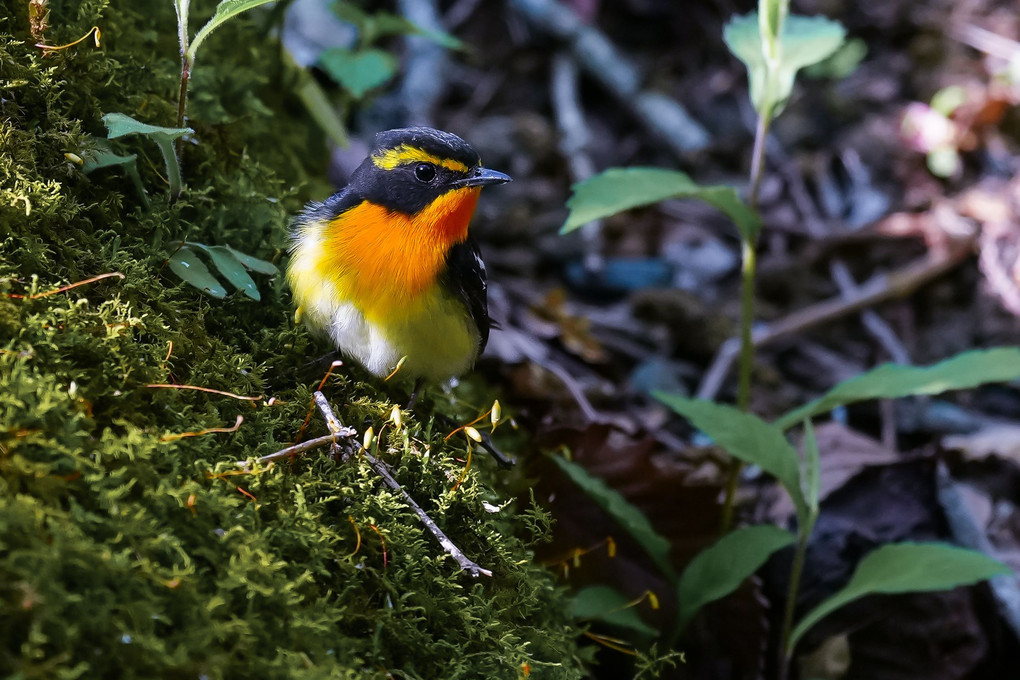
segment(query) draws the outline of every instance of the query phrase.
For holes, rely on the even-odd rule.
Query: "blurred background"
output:
[[[576,461],[638,507],[671,543],[674,563],[681,566],[717,536],[727,458],[653,398],[656,389],[732,402],[736,388],[731,358],[739,311],[740,240],[732,224],[705,204],[673,200],[608,218],[561,237],[571,185],[613,166],[653,166],[684,170],[701,184],[731,184],[746,193],[755,123],[744,66],[729,53],[721,36],[730,17],[756,9],[752,2],[641,0],[410,0],[359,4],[296,0],[286,4],[282,35],[287,49],[341,105],[350,144],[333,147],[327,179],[340,188],[367,153],[374,132],[394,127],[427,125],[455,132],[478,149],[486,166],[512,174],[514,183],[484,193],[472,229],[488,262],[491,313],[498,322],[479,370],[513,414],[532,453],[568,448]],[[793,3],[792,12],[824,15],[845,25],[848,40],[834,56],[802,73],[786,109],[771,130],[760,200],[764,226],[759,245],[758,325],[751,410],[770,419],[879,363],[929,364],[969,348],[1017,344],[1020,339],[1020,108],[1020,14],[1014,0],[895,0],[879,3],[810,0]],[[878,544],[907,540],[943,540],[986,548],[1020,569],[1020,391],[1008,384],[959,395],[874,403],[837,411],[820,427],[822,516],[811,544],[797,609],[800,614],[844,582],[860,556]],[[866,601],[839,612],[811,631],[801,650],[819,650],[799,666],[803,678],[1017,678],[1018,630],[988,587]],[[663,600],[657,611],[646,600],[634,608],[646,623],[667,628],[675,607],[658,572],[614,520],[545,458],[524,453],[522,477],[557,518],[556,539],[540,557],[577,587],[604,583],[635,599],[650,589]],[[751,584],[705,610],[678,645],[687,655],[677,677],[752,678],[775,672],[765,650],[774,648],[790,555],[780,552]],[[789,524],[793,509],[774,483],[751,467],[743,475],[737,515],[745,521]],[[598,677],[622,677],[629,655],[606,648],[599,655]],[[603,633],[635,640],[642,636],[608,626]]]

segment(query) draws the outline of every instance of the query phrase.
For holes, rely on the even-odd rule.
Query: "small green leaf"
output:
[[[178,138],[194,132],[189,128],[171,128],[151,125],[143,123],[121,113],[114,112],[104,115],[102,119],[108,130],[108,138],[113,139],[133,134],[141,134],[157,139],[162,138],[172,142]]]
[[[901,543],[882,546],[865,556],[860,562],[850,580],[842,589],[818,605],[799,622],[791,635],[786,653],[791,654],[800,638],[817,622],[843,605],[870,594],[890,594],[947,590],[976,583],[999,574],[1009,574],[1010,568],[980,553],[945,544],[931,543]]]
[[[684,173],[662,168],[612,168],[574,186],[572,196],[567,203],[570,213],[560,232],[566,234],[591,221],[609,216],[626,210],[672,198],[693,198],[702,200],[720,210],[733,221],[744,238],[750,240],[756,235],[760,227],[760,221],[753,211],[740,199],[733,187],[719,185],[703,187],[697,184]]]
[[[230,249],[223,246],[212,246],[203,248],[209,256],[213,264],[229,283],[255,301],[260,301],[261,297],[255,282],[248,274],[244,266],[233,254]]]
[[[243,266],[249,270],[268,275],[277,275],[279,272],[278,268],[270,262],[260,259],[234,249],[229,246],[224,246]]]
[[[401,16],[385,12],[378,12],[373,16],[374,26],[374,35],[376,39],[388,35],[418,35],[448,49],[458,50],[463,48],[463,43],[453,36],[444,32],[426,30],[413,22]]]
[[[773,525],[757,525],[736,530],[719,539],[716,543],[702,551],[692,560],[683,573],[678,588],[680,627],[686,626],[703,606],[726,596],[734,591],[747,578],[756,572],[773,553],[793,543],[795,538],[791,533]]]
[[[785,18],[774,58],[770,63],[763,44],[758,13],[733,17],[724,29],[724,40],[732,53],[745,64],[748,70],[751,100],[759,115],[770,117],[779,113],[792,92],[797,70],[825,59],[839,48],[845,38],[845,30],[840,23],[825,18],[791,15]]]
[[[940,146],[929,151],[926,155],[926,165],[931,173],[937,177],[945,178],[949,178],[958,174],[962,167],[962,160],[956,148],[952,146]]]
[[[823,396],[785,414],[775,422],[779,428],[786,429],[803,420],[831,410],[835,407],[868,399],[891,399],[917,395],[935,395],[946,391],[972,388],[986,383],[1005,382],[1020,379],[1020,347],[1001,347],[984,350],[972,350],[927,367],[919,367],[886,363],[868,372],[840,383]]]
[[[675,574],[669,560],[670,543],[655,531],[643,513],[631,504],[620,494],[606,485],[604,481],[591,475],[582,466],[555,455],[550,458],[583,490],[636,540],[664,575],[670,580],[675,579]]]
[[[180,137],[194,132],[189,128],[170,128],[145,124],[121,113],[114,112],[105,115],[102,119],[108,130],[108,138],[113,139],[134,134],[140,134],[148,137],[156,143],[162,153],[167,171],[171,196],[179,196],[182,186],[182,180],[179,166],[174,149],[174,141]]]
[[[264,4],[267,4],[273,0],[222,0],[217,7],[214,15],[196,34],[191,42],[187,55],[190,62],[194,63],[198,47],[214,30],[230,19],[239,14]]]
[[[692,425],[706,434],[731,455],[747,463],[757,465],[778,479],[791,496],[798,518],[803,526],[807,524],[809,517],[808,508],[802,490],[799,472],[799,457],[787,440],[781,429],[749,413],[742,412],[734,407],[703,400],[690,399],[679,395],[654,392],[653,396],[690,421]]]
[[[930,104],[930,108],[948,118],[961,106],[967,103],[968,97],[966,89],[959,85],[952,85],[941,89],[932,96]]]
[[[355,4],[351,2],[341,0],[331,4],[332,11],[342,20],[353,25],[360,32],[365,32],[371,20],[371,16]]]
[[[775,51],[780,38],[789,7],[789,0],[759,0],[759,30],[765,38],[765,43],[771,47],[770,51]]]
[[[571,614],[574,619],[600,621],[616,627],[627,629],[648,637],[658,637],[659,631],[643,621],[623,594],[608,586],[591,586],[578,591],[571,602]]]
[[[187,247],[181,247],[169,258],[169,268],[184,281],[216,298],[225,298],[227,294],[226,288],[211,274],[206,266],[194,251]]]
[[[821,62],[805,67],[804,74],[812,78],[826,78],[839,81],[853,73],[868,54],[868,47],[866,42],[859,38],[853,38],[844,42],[838,50]]]
[[[126,175],[130,178],[135,189],[145,206],[148,207],[150,203],[139,174],[137,166],[137,154],[132,154],[124,156],[115,153],[110,149],[101,145],[96,148],[85,151],[81,154],[84,161],[81,168],[83,173],[89,174],[97,170],[114,167],[121,167]],[[106,144],[105,140],[94,140],[98,143]]]
[[[374,49],[367,49],[355,52],[341,48],[332,48],[321,53],[319,61],[320,65],[331,77],[354,97],[360,99],[369,91],[386,83],[396,72],[397,63],[394,57],[385,51]]]
[[[137,154],[133,154],[125,156],[117,154],[109,150],[103,149],[96,149],[82,154],[83,162],[81,168],[83,173],[88,174],[96,170],[112,167],[136,165]]]

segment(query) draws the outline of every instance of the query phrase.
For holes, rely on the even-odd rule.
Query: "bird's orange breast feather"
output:
[[[326,225],[322,252],[316,267],[320,276],[332,283],[338,295],[354,303],[370,321],[381,322],[401,316],[400,312],[435,285],[442,271],[448,249],[466,238],[469,222],[474,212],[481,187],[471,187],[448,192],[415,215],[406,215],[367,201],[346,211]]]

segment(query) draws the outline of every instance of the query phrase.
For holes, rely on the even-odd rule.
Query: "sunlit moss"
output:
[[[176,280],[163,266],[175,239],[228,245],[274,261],[284,256],[286,219],[304,203],[325,159],[318,133],[286,93],[294,78],[252,16],[228,24],[205,45],[193,83],[189,124],[196,132],[182,159],[187,190],[170,206],[157,151],[136,138],[117,143],[120,153],[134,153],[153,206],[144,209],[130,181],[115,169],[84,175],[73,160],[104,134],[101,115],[117,110],[154,125],[174,124],[178,63],[172,2],[51,1],[46,43],[64,45],[100,25],[104,41],[44,55],[28,32],[26,1],[2,0],[0,18],[0,674],[26,678],[157,677],[161,678],[320,677],[519,678],[526,663],[535,678],[571,678],[583,675],[564,596],[544,569],[531,563],[525,529],[543,526],[543,516],[485,512],[481,501],[498,501],[477,464],[455,493],[450,490],[462,471],[463,439],[443,444],[443,433],[405,413],[399,428],[389,421],[393,404],[375,388],[346,371],[326,388],[342,420],[357,427],[371,424],[398,479],[469,556],[496,574],[477,581],[457,570],[410,510],[393,495],[362,460],[339,465],[320,450],[293,462],[243,471],[234,462],[270,453],[294,441],[318,378],[302,367],[322,349],[292,323],[289,297],[281,282],[260,277],[261,304],[237,294],[219,302]],[[207,393],[145,387],[163,382],[198,385],[263,399],[253,403]],[[53,296],[22,298],[113,270],[124,274]],[[237,432],[177,438],[173,435],[232,425],[240,414],[244,419]],[[307,436],[325,433],[316,415]],[[199,3],[193,14],[211,13],[212,3]]]

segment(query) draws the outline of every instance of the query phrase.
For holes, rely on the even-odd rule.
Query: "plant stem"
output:
[[[189,59],[185,53],[182,53],[182,65],[178,106],[177,128],[183,128],[185,123],[185,116],[189,77],[190,79],[191,64]],[[174,149],[174,154],[177,160],[178,172],[182,161],[183,137],[179,137],[175,140]],[[182,186],[179,178],[176,194],[172,190],[171,195],[174,200],[179,197]]]
[[[743,411],[749,411],[754,349],[752,336],[754,316],[754,288],[756,268],[756,237],[744,237],[742,241],[742,277],[740,335],[741,340],[739,359],[737,407]],[[749,205],[753,211],[758,212],[760,187],[764,175],[766,142],[772,116],[771,108],[758,117],[751,163]],[[721,533],[726,534],[732,523],[736,494],[743,465],[741,461],[734,461],[727,482],[721,524]]]
[[[781,634],[779,680],[786,680],[788,673],[788,665],[793,652],[788,647],[792,629],[796,603],[796,598],[799,588],[799,584],[804,564],[808,542],[813,529],[815,517],[812,517],[806,527],[801,527],[798,533],[798,541],[791,572]]]
[[[188,86],[192,64],[188,56],[189,42],[188,32],[190,0],[175,0],[175,9],[177,17],[180,52],[182,64],[178,105],[177,128],[183,128],[185,117]],[[174,143],[174,156],[177,162],[177,183],[175,192],[172,177],[170,199],[172,203],[178,198],[183,187],[180,175],[181,159],[183,144],[183,139],[179,136]],[[167,158],[168,172],[171,164]]]
[[[772,110],[771,108],[764,114],[759,116],[755,136],[750,174],[750,185],[749,204],[752,210],[757,212],[759,208],[759,196],[761,183],[764,175],[766,152],[766,141],[772,118]]]

